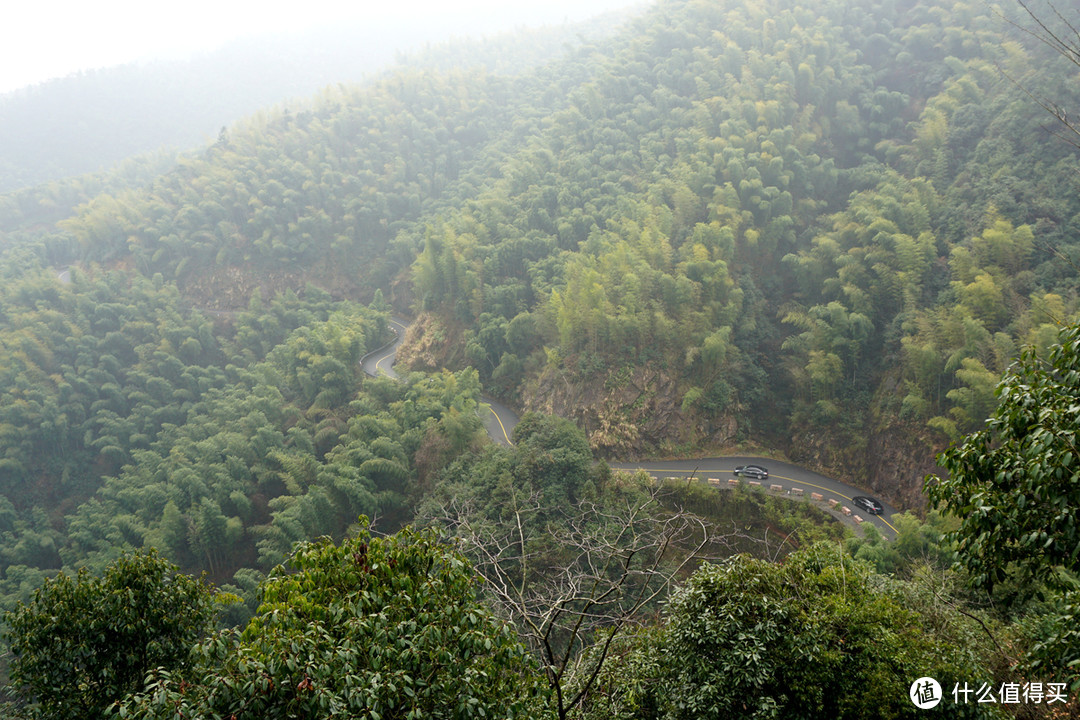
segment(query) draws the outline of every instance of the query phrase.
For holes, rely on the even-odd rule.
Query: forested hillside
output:
[[[301,301],[291,292],[264,307],[257,297],[223,329],[208,316],[181,305],[175,288],[119,273],[77,274],[66,287],[50,274],[39,272],[4,280],[3,305],[8,326],[3,344],[2,479],[4,588],[16,594],[62,564],[101,567],[126,545],[153,544],[189,568],[200,567],[225,580],[241,567],[273,565],[285,558],[295,540],[326,534],[340,535],[359,513],[381,514],[392,527],[408,516],[411,458],[422,446],[444,436],[446,449],[467,446],[480,423],[469,411],[479,390],[474,371],[434,377],[422,383],[373,382],[360,392],[358,359],[388,336],[384,316],[309,290]],[[33,309],[13,311],[22,302]]]
[[[1058,322],[1076,314],[1077,152],[1049,133],[1042,112],[1016,83],[1070,106],[1076,71],[978,3],[875,3],[857,6],[838,1],[809,6],[777,1],[746,8],[710,3],[663,3],[617,37],[520,76],[401,71],[363,89],[327,91],[306,110],[266,113],[228,129],[214,146],[143,190],[99,196],[62,225],[84,261],[121,264],[147,276],[160,272],[203,307],[235,308],[256,285],[269,292],[313,282],[339,297],[368,298],[378,286],[401,312],[422,314],[404,357],[418,368],[474,366],[486,387],[523,407],[572,417],[604,454],[717,450],[746,442],[785,451],[793,458],[832,470],[900,502],[921,506],[918,485],[936,449],[980,424],[992,406],[993,383],[1022,343],[1047,344]]]
[[[60,180],[0,197],[0,601],[14,658],[16,717],[29,693],[42,704],[68,682],[84,702],[73,716],[187,714],[345,716],[686,717],[687,708],[756,708],[754,717],[864,717],[870,703],[885,717],[911,716],[906,683],[929,672],[944,682],[1055,680],[1075,681],[1075,564],[1075,520],[1068,497],[1031,497],[1062,508],[1054,538],[1029,529],[1023,496],[1013,525],[998,524],[976,500],[949,510],[971,527],[1021,528],[1026,546],[1054,547],[1053,559],[1019,575],[1011,548],[973,544],[984,556],[958,557],[942,516],[897,516],[894,544],[865,528],[858,539],[814,510],[755,493],[613,473],[599,458],[694,455],[753,447],[820,468],[908,508],[923,511],[922,479],[939,449],[981,427],[997,406],[993,389],[1022,346],[1069,342],[1058,326],[1080,319],[1080,150],[1059,140],[1031,94],[1080,108],[1077,67],[1015,29],[1025,18],[972,1],[664,0],[611,36],[579,40],[550,62],[538,63],[537,44],[481,44],[469,69],[447,67],[438,50],[360,86],[342,85],[229,125],[200,153],[133,158],[116,171]],[[194,650],[165,669],[97,670],[113,661],[89,636],[74,637],[59,652],[79,668],[34,670],[33,630],[70,612],[95,612],[124,572],[168,595],[182,585],[201,609],[174,642]],[[483,390],[524,411],[511,448],[491,445],[476,413]],[[363,376],[358,360],[391,340],[390,314],[413,319],[398,358],[401,381]],[[207,637],[211,591],[159,579],[200,572],[221,589],[218,632]],[[958,484],[933,486],[945,505],[968,491],[961,462]],[[1061,481],[1076,456],[1067,452],[1044,471]],[[999,717],[998,708],[971,705],[959,717]],[[1051,353],[1066,379],[1076,353]],[[116,613],[70,629],[114,627]],[[440,529],[390,536],[411,521]]]
[[[0,194],[82,174],[110,170],[133,155],[156,152],[166,148],[175,153],[201,147],[218,135],[220,129],[264,108],[300,104],[323,87],[355,84],[371,80],[393,63],[396,56],[412,67],[485,67],[504,73],[517,73],[551,60],[571,45],[610,34],[625,12],[614,12],[589,22],[504,32],[486,38],[433,43],[446,30],[433,19],[395,27],[347,24],[338,28],[247,38],[185,60],[163,60],[85,71],[0,95]]]
[[[1039,110],[1002,72],[1072,107],[1076,103],[1061,80],[1077,70],[1009,40],[1007,23],[978,4],[876,4],[864,7],[838,1],[805,8],[796,3],[770,3],[739,11],[708,3],[664,6],[640,25],[641,34],[613,52],[596,79],[580,87],[529,146],[505,164],[503,176],[473,202],[441,214],[411,238],[423,251],[412,269],[417,300],[429,314],[425,337],[441,326],[454,342],[444,354],[474,365],[483,379],[526,406],[575,417],[599,450],[618,456],[644,448],[668,452],[751,441],[787,449],[792,457],[834,468],[899,500],[919,505],[918,488],[934,449],[979,425],[992,407],[995,381],[1023,342],[1045,346],[1076,306],[1077,159],[1075,151],[1048,132]]]

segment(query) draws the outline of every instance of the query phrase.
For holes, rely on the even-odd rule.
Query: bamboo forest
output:
[[[425,45],[361,80],[333,79],[302,98],[227,97],[243,114],[200,143],[180,134],[183,104],[209,114],[199,82],[103,71],[0,97],[0,718],[521,718],[591,720],[919,718],[927,707],[948,718],[1080,718],[1080,124],[1080,17],[1071,5],[1009,0],[662,0],[587,22]],[[175,95],[139,111],[157,131],[138,149],[120,142],[140,118],[114,118],[112,100],[157,84]],[[65,125],[53,111],[66,93],[87,122]]]

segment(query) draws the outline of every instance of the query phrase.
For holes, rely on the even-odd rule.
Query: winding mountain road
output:
[[[639,463],[610,463],[612,468],[626,470],[642,470],[657,478],[694,478],[722,488],[729,486],[735,466],[747,464],[765,465],[770,471],[770,478],[760,483],[747,483],[752,487],[760,485],[761,491],[785,495],[792,498],[811,501],[841,521],[854,526],[859,525],[853,516],[860,515],[862,520],[873,524],[886,538],[895,539],[897,531],[890,521],[897,510],[883,501],[884,511],[880,517],[856,510],[851,498],[866,493],[856,488],[794,465],[766,458],[734,457],[657,461],[647,461]],[[401,318],[391,317],[388,322],[395,334],[394,340],[361,358],[361,367],[368,375],[375,376],[382,373],[393,379],[399,379],[393,367],[397,351],[404,339],[408,324]],[[495,399],[482,395],[480,413],[486,429],[493,441],[504,446],[512,445],[511,437],[518,420],[516,413]],[[71,283],[70,270],[55,273],[62,284]],[[844,513],[843,508],[850,509],[850,514]]]
[[[368,375],[375,376],[381,373],[396,380],[398,376],[393,369],[396,353],[403,341],[407,327],[405,321],[399,318],[391,317],[389,321],[391,328],[395,333],[395,340],[364,356],[361,360],[361,367]],[[510,446],[513,429],[518,421],[517,415],[507,407],[493,398],[482,395],[480,413],[486,429],[492,440],[499,444]]]
[[[392,368],[398,348],[402,344],[407,327],[405,323],[399,319],[391,317],[388,322],[395,335],[395,339],[389,343],[365,355],[361,360],[361,367],[368,375],[376,376],[381,372],[394,380],[399,378]]]
[[[884,510],[880,516],[875,516],[857,508],[852,501],[853,497],[869,493],[815,472],[778,460],[748,456],[730,456],[728,457],[685,460],[645,461],[637,463],[610,463],[612,468],[627,470],[643,470],[654,477],[694,478],[721,487],[730,487],[729,482],[737,477],[732,473],[735,467],[747,464],[758,464],[769,469],[769,478],[759,482],[742,479],[750,487],[790,498],[810,501],[829,514],[848,525],[855,526],[859,524],[853,517],[858,516],[865,522],[873,524],[886,538],[895,539],[897,532],[890,519],[898,512],[894,507],[880,500]],[[849,516],[841,510],[846,507],[852,512]],[[830,500],[836,500],[835,508],[830,504]],[[820,501],[814,497],[815,493],[821,496]]]
[[[511,437],[514,429],[518,422],[518,416],[506,406],[489,397],[482,395],[481,415],[489,435],[496,443],[508,446],[512,445]]]
[[[767,458],[730,456],[732,457],[645,461],[637,463],[611,462],[611,468],[625,470],[642,470],[656,478],[692,478],[723,488],[729,488],[735,466],[750,464],[763,465],[769,469],[770,477],[760,483],[746,482],[752,488],[760,487],[760,491],[811,502],[845,524],[859,526],[855,516],[875,526],[885,538],[895,539],[897,532],[891,521],[897,510],[883,501],[884,512],[877,517],[855,507],[851,499],[867,492],[822,475],[788,463]],[[489,436],[497,443],[509,446],[518,417],[511,409],[491,398],[482,395],[480,412]],[[372,377],[382,373],[394,379],[398,377],[392,367],[407,328],[405,321],[399,318],[390,318],[390,324],[397,337],[393,341],[361,358],[362,369]]]

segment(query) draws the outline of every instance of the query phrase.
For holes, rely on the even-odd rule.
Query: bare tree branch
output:
[[[1044,20],[1035,12],[1031,8],[1027,0],[1016,0],[1019,4],[1038,26],[1039,30],[1035,31],[1013,24],[1048,46],[1075,64],[1080,65],[1080,31],[1058,9],[1053,3],[1047,3],[1053,13],[1061,23],[1076,39],[1066,38],[1048,26]]]
[[[452,497],[444,502],[438,517],[431,517],[460,539],[465,553],[475,559],[475,565],[500,613],[513,624],[540,659],[552,689],[559,719],[566,718],[590,693],[619,635],[655,612],[672,585],[707,557],[731,555],[738,543],[759,542],[735,527],[723,534],[697,516],[679,507],[669,507],[664,487],[634,487],[632,491],[605,495],[605,502],[583,500],[562,508],[542,508],[539,492],[521,500],[511,516],[498,523],[484,517],[470,501]]]
[[[1026,26],[1008,17],[999,11],[994,9],[995,14],[1009,24],[1048,47],[1071,63],[1080,67],[1080,26],[1067,18],[1052,2],[1046,1],[1051,13],[1056,19],[1056,23],[1044,17],[1033,9],[1029,0],[1015,0],[1034,23],[1033,27]],[[1049,131],[1080,150],[1080,121],[1075,117],[1070,117],[1067,109],[1050,99],[1036,95],[1024,84],[1013,77],[1002,68],[1002,74],[1058,121],[1064,132],[1051,130]],[[1052,27],[1051,23],[1061,28]]]

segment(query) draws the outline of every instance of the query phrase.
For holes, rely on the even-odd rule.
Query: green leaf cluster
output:
[[[188,661],[192,645],[209,632],[216,612],[214,591],[201,580],[181,573],[177,567],[153,551],[121,555],[99,578],[83,568],[73,575],[61,573],[36,590],[31,601],[6,614],[5,640],[11,651],[10,678],[33,717],[64,719],[104,717],[108,708],[129,693],[141,689],[147,673],[157,668],[180,668]]]
[[[957,546],[956,563],[964,569],[971,584],[1025,611],[1022,621],[1029,639],[1026,661],[1036,671],[1068,680],[1075,689],[1080,686],[1080,636],[1075,627],[1078,605],[1077,576],[1080,571],[1080,497],[1077,440],[1080,429],[1080,324],[1061,327],[1056,343],[1044,353],[1027,346],[996,387],[998,405],[984,427],[948,449],[938,457],[948,474],[926,478],[926,491],[935,505],[958,519],[958,527],[947,536]],[[1024,607],[1034,594],[1046,602]]]
[[[388,537],[371,537],[366,531],[337,545],[326,539],[300,545],[285,566],[276,567],[263,584],[263,601],[257,614],[242,631],[223,631],[197,646],[193,666],[177,672],[153,672],[145,690],[127,699],[117,710],[117,717],[164,718],[187,717],[235,717],[239,720],[272,717],[323,718],[453,718],[528,718],[538,702],[535,667],[511,631],[476,602],[476,580],[467,562],[434,532],[405,530]]]
[[[997,386],[998,404],[986,426],[939,456],[947,476],[927,478],[926,490],[932,501],[960,520],[960,526],[951,536],[957,540],[960,562],[968,569],[976,586],[992,587],[1014,569],[1020,570],[1024,580],[1052,580],[1054,569],[1080,570],[1080,530],[1078,526],[1080,461],[1076,439],[1080,431],[1080,325],[1062,327],[1057,341],[1044,356],[1031,347],[1025,349]]]
[[[916,718],[922,713],[907,696],[913,680],[929,674],[946,687],[976,678],[990,680],[992,649],[970,624],[914,592],[911,586],[881,577],[834,545],[819,544],[790,554],[781,565],[739,554],[717,564],[704,565],[670,598],[665,621],[624,642],[623,652],[605,668],[605,679],[587,706],[586,718],[864,718]],[[990,705],[949,705],[954,717],[999,717],[998,710]]]

